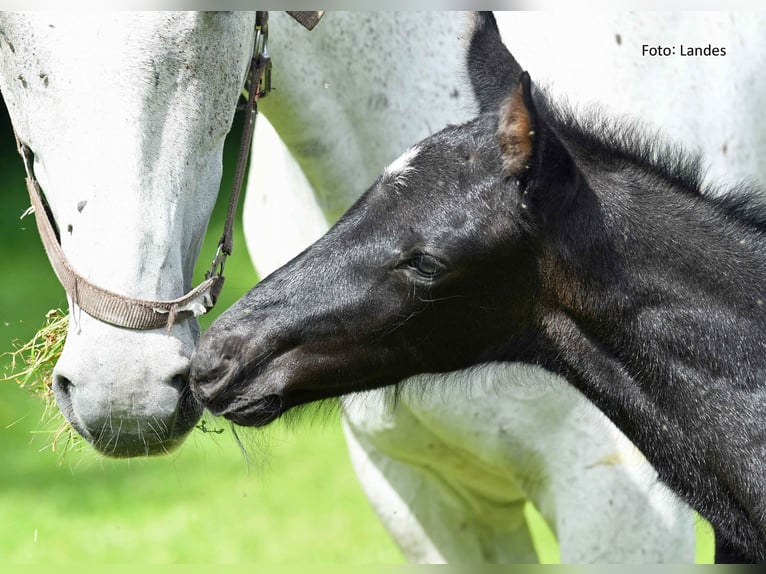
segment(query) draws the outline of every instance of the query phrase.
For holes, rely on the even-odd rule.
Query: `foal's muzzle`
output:
[[[191,389],[196,399],[214,415],[223,416],[235,423],[244,426],[260,426],[270,423],[284,412],[284,402],[280,394],[274,393],[258,396],[257,390],[253,388],[252,382],[269,363],[267,357],[260,361],[253,361],[254,368],[245,367],[248,362],[247,344],[244,338],[224,332],[211,331],[203,336],[193,354],[191,359],[190,382]]]

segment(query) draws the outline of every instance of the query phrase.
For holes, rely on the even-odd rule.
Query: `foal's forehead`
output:
[[[499,149],[494,136],[494,122],[477,120],[458,126],[450,126],[409,148],[383,170],[380,179],[381,187],[401,189],[436,180],[450,179],[456,182],[458,178],[465,180],[466,176],[473,174],[480,176],[488,175],[491,171]]]
[[[497,116],[477,119],[459,126],[450,126],[409,148],[387,166],[362,200],[345,215],[339,227],[353,233],[358,237],[360,226],[385,243],[414,236],[435,243],[443,243],[458,230],[467,234],[479,233],[478,228],[490,225],[497,217],[507,220],[515,203],[507,200],[507,194],[502,192],[510,185],[503,173],[500,146],[496,136]]]
[[[415,169],[413,163],[415,159],[421,150],[420,145],[415,145],[407,150],[384,169],[381,176],[381,180],[384,185],[388,184],[401,185],[406,183],[406,178]]]

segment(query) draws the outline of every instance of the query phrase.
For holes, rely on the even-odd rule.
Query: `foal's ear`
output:
[[[495,112],[507,95],[517,84],[522,70],[520,66],[502,42],[497,24],[492,12],[474,12],[471,16],[470,29],[468,40],[466,67],[474,95],[480,106],[480,112]]]
[[[532,85],[529,74],[523,71],[517,87],[501,106],[497,133],[502,152],[503,168],[506,174],[517,179],[523,193],[522,208],[530,211],[533,217],[547,219],[569,203],[576,191],[579,181],[579,172],[571,156],[557,135],[538,113],[533,100]]]

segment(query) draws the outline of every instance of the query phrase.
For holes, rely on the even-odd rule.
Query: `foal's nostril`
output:
[[[188,387],[188,376],[185,372],[184,374],[178,374],[172,377],[169,382],[169,385],[180,393],[183,393]]]
[[[221,363],[228,364],[238,356],[242,351],[244,344],[243,338],[236,336],[228,336],[221,345],[220,356]]]
[[[265,396],[262,400],[262,410],[266,413],[272,415],[280,414],[283,409],[283,398],[279,395],[273,394]]]
[[[191,383],[193,388],[215,384],[227,375],[234,367],[237,361],[237,357],[243,346],[243,341],[240,337],[230,336],[223,339],[217,338],[203,339],[192,357],[192,365],[190,373]]]

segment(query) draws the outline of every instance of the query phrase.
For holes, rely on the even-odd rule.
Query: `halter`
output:
[[[160,301],[131,298],[97,286],[78,273],[67,259],[60,244],[52,215],[45,206],[42,193],[32,169],[33,153],[14,131],[18,151],[22,157],[26,174],[26,183],[40,236],[50,262],[61,284],[77,306],[98,320],[120,327],[138,330],[146,330],[167,326],[168,333],[175,322],[204,314],[214,307],[224,284],[224,265],[233,248],[233,227],[251,144],[258,108],[258,100],[271,90],[271,61],[267,51],[268,29],[268,12],[258,11],[256,15],[255,38],[248,74],[250,85],[245,111],[245,123],[241,137],[234,177],[224,229],[215,256],[203,282],[178,299]],[[317,23],[322,13],[311,12],[290,14],[310,30]]]

